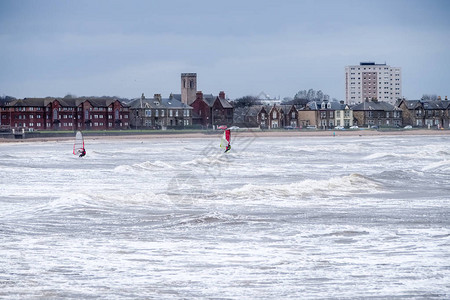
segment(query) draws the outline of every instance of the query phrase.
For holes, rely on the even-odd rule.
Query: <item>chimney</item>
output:
[[[343,99],[342,101],[341,99],[340,104],[342,104],[343,106],[344,102]]]
[[[225,92],[224,91],[220,91],[219,94],[219,98],[224,99],[225,99]]]
[[[161,94],[154,94],[154,99],[160,102],[161,102]]]
[[[438,96],[438,100],[441,101],[441,96]]]
[[[448,99],[446,95],[445,97],[445,101],[448,101]]]
[[[203,95],[202,91],[197,91],[196,94],[196,100],[202,100],[203,99]]]
[[[141,108],[143,107],[143,100],[145,100],[144,92],[143,94],[142,92],[140,104]]]

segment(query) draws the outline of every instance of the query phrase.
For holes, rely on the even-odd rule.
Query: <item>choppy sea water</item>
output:
[[[113,299],[176,299],[183,298],[226,299],[312,299],[321,298],[450,299],[450,136],[247,138],[236,134],[231,151],[224,155],[219,147],[219,138],[191,139],[94,140],[86,142],[86,158],[72,156],[72,142],[0,143],[0,297],[10,299],[92,298]]]

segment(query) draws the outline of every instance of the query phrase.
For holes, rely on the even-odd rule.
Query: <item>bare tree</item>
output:
[[[234,100],[233,102],[233,106],[236,108],[243,107],[247,107],[255,105],[260,105],[261,103],[261,101],[256,98],[258,97],[248,95]]]
[[[438,98],[436,94],[424,94],[421,99],[423,100],[434,101],[432,100],[437,100]]]

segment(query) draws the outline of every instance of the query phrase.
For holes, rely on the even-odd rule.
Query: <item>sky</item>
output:
[[[332,98],[345,100],[345,66],[368,62],[385,63],[402,69],[403,96],[408,99],[420,99],[424,93],[450,97],[450,1],[444,0],[272,0],[229,0],[225,1],[195,0],[188,1],[172,0],[0,0],[0,96],[27,97],[63,97],[68,94],[79,96],[114,96],[126,98],[139,98],[143,92],[148,98],[158,93],[167,98],[170,93],[181,94],[181,73],[197,73],[197,89],[209,94],[218,95],[222,90],[230,100],[263,92],[275,98],[293,97],[298,91],[308,89],[321,90]]]

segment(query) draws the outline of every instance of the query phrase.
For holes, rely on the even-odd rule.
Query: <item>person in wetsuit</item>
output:
[[[84,148],[82,148],[80,152],[79,158],[80,157],[82,157],[86,155],[86,152]]]

